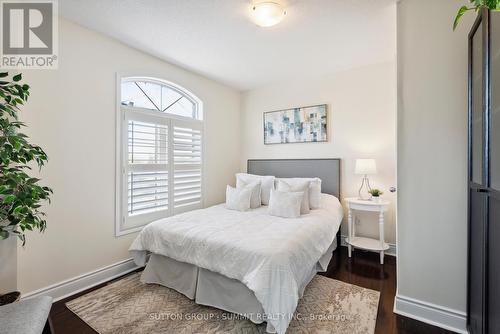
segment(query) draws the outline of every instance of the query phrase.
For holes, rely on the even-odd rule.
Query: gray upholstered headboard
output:
[[[340,199],[340,159],[256,159],[247,161],[247,172],[252,174],[261,175],[271,175],[282,178],[295,177],[319,177],[322,181],[322,192],[333,195]]]

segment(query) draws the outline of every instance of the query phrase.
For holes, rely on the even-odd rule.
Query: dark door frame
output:
[[[467,182],[468,186],[467,196],[468,208],[468,232],[467,245],[468,249],[467,264],[468,268],[467,273],[467,329],[472,333],[470,322],[470,312],[471,302],[470,298],[471,288],[471,232],[470,191],[484,193],[483,206],[484,211],[483,220],[484,225],[483,230],[483,237],[484,243],[482,249],[483,256],[482,267],[483,284],[482,295],[482,309],[483,313],[482,322],[482,326],[483,333],[488,333],[487,323],[488,307],[488,231],[489,200],[488,199],[490,192],[490,138],[491,114],[490,110],[491,98],[490,71],[490,10],[483,9],[478,15],[468,37],[468,150],[468,178]],[[472,70],[473,52],[473,47],[472,40],[476,33],[482,33],[482,46],[483,50],[482,65],[483,84],[482,99],[482,119],[483,123],[482,152],[482,184],[473,183],[472,170],[472,139],[473,101],[472,97],[473,93],[473,74]],[[482,23],[482,32],[477,30]]]

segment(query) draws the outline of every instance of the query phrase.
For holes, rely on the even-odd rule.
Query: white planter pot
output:
[[[378,197],[372,196],[371,200],[376,203],[380,203],[381,202],[381,198],[379,195]]]
[[[9,238],[5,240],[0,240],[0,294],[11,292],[17,290],[17,237],[9,237]]]

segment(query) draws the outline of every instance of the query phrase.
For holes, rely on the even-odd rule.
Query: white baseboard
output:
[[[67,297],[108,281],[133,271],[139,268],[133,261],[132,259],[127,259],[122,261],[67,280],[27,293],[22,295],[22,299],[25,299],[40,296],[51,296],[56,301],[63,299]]]
[[[455,332],[460,333],[467,334],[468,332],[466,328],[466,313],[456,310],[434,304],[425,302],[408,297],[399,295],[395,296],[394,312],[400,315],[404,316]]]
[[[396,257],[397,252],[395,251],[397,250],[395,244],[390,244],[389,242],[389,248],[386,252],[385,250],[385,255],[388,255]],[[343,246],[347,247],[347,244],[345,240],[348,237],[344,235],[342,235],[341,238],[341,246]]]

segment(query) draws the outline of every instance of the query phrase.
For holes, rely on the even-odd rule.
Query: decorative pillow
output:
[[[240,188],[249,187],[252,189],[252,193],[250,203],[250,208],[254,209],[260,207],[261,205],[261,182],[260,180],[256,182],[248,183],[245,182],[241,180],[237,180],[236,188],[238,189]]]
[[[236,175],[237,185],[238,181],[242,181],[246,183],[250,183],[254,182],[261,181],[261,203],[264,205],[269,205],[270,192],[274,187],[274,182],[275,176],[263,176],[244,173],[237,173]]]
[[[319,209],[321,206],[321,188],[322,180],[319,178],[276,178],[276,187],[280,179],[288,183],[293,185],[297,182],[310,181],[309,190],[309,203],[310,209]]]
[[[253,187],[235,188],[227,185],[226,192],[226,208],[232,210],[243,211],[247,211],[250,207],[250,203]]]
[[[309,191],[310,181],[304,180],[296,180],[292,182],[281,179],[278,182],[277,190],[283,192],[303,192],[303,196],[301,204],[301,208],[300,210],[301,214],[307,214],[310,212],[309,195]]]
[[[321,192],[322,180],[319,178],[314,178],[310,180],[309,195],[310,208],[313,209],[319,209],[321,206]]]
[[[283,192],[271,189],[270,196],[270,201],[268,210],[268,214],[270,215],[287,218],[296,218],[300,216],[301,207],[301,203],[304,196],[304,192]]]

